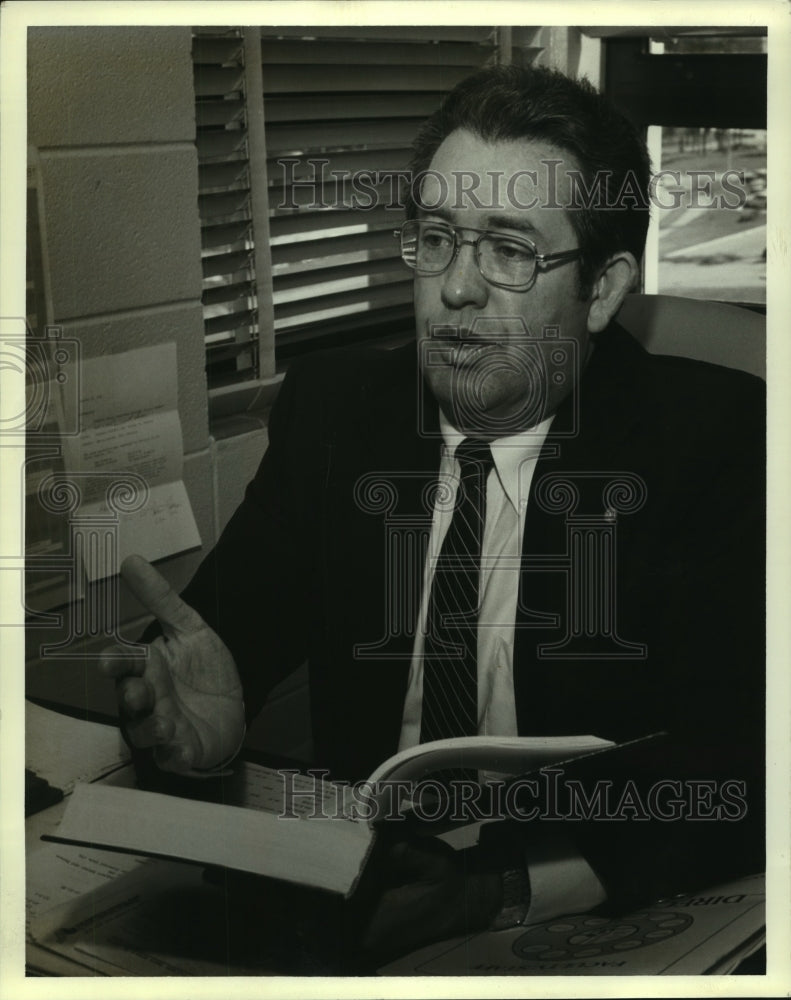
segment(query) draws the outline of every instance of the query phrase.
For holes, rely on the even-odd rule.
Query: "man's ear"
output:
[[[623,251],[609,258],[594,283],[588,314],[587,323],[588,330],[592,335],[605,329],[620,308],[625,296],[637,286],[639,275],[639,266],[635,258],[631,253]]]

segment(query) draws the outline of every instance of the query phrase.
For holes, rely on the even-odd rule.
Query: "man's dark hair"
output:
[[[414,142],[411,169],[412,184],[406,198],[407,217],[416,216],[421,176],[444,139],[458,129],[465,129],[486,141],[527,139],[543,140],[573,155],[587,191],[595,184],[597,193],[591,202],[582,191],[568,210],[583,253],[579,273],[582,294],[587,294],[601,265],[616,251],[629,250],[639,262],[642,256],[649,219],[648,200],[650,161],[646,146],[633,125],[617,111],[586,79],[575,81],[557,71],[541,67],[494,66],[476,72],[456,86],[433,115],[421,127]]]

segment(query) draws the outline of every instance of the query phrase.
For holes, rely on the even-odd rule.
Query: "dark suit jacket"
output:
[[[535,471],[527,513],[514,658],[514,683],[519,732],[524,735],[589,733],[621,741],[664,729],[670,737],[660,750],[640,751],[627,763],[579,764],[584,781],[634,782],[642,794],[659,780],[746,780],[747,816],[735,821],[580,820],[567,824],[614,899],[622,904],[761,868],[764,617],[763,383],[751,376],[685,359],[651,356],[615,324],[602,335],[578,387],[560,408]],[[317,763],[350,780],[361,779],[397,748],[422,567],[419,539],[426,537],[441,445],[436,407],[417,376],[414,344],[392,352],[355,348],[307,359],[290,369],[271,415],[269,448],[243,502],[184,594],[228,644],[243,678],[248,716],[255,716],[276,681],[308,658]],[[585,576],[569,570],[572,550],[588,530],[588,560],[611,559],[608,594],[597,583],[587,592],[598,601],[596,636],[574,635],[573,595]],[[563,507],[569,480],[578,493],[576,505]]]

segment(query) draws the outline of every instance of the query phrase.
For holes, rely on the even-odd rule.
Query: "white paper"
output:
[[[25,701],[25,766],[47,780],[53,786],[69,795],[77,781],[88,782],[107,774],[130,760],[130,753],[117,726],[88,722],[46,709]]]
[[[51,975],[87,975],[84,966],[74,964],[75,956],[70,958],[37,944],[31,932],[31,924],[51,910],[70,905],[98,890],[113,884],[121,875],[134,870],[148,860],[141,857],[69,845],[43,844],[39,837],[55,832],[68,798],[26,819],[25,824],[27,889],[26,898],[27,965]],[[117,786],[134,788],[135,774],[130,765],[114,771],[103,780]],[[76,722],[82,727],[89,724]]]
[[[181,945],[168,922],[184,897],[210,921],[218,903],[203,881],[202,867],[67,844],[42,844],[28,852],[27,961],[31,966],[51,974],[76,976],[91,973],[107,975],[227,975],[230,971],[224,962],[194,953]],[[289,810],[301,816],[312,813],[318,796],[326,810],[341,801],[333,786],[314,782],[310,775],[288,774],[246,762],[240,765],[240,778],[236,793],[246,808],[282,813],[288,797]],[[54,834],[66,804],[62,803],[27,820],[31,846],[41,834]],[[135,784],[132,768],[125,768],[104,779],[101,783],[130,789]],[[275,963],[270,968],[233,966],[232,973],[256,975],[277,971]],[[286,791],[298,793],[294,800]]]
[[[182,477],[183,446],[176,391],[176,346],[168,343],[84,361],[81,370],[80,405],[80,435],[63,443],[66,468],[82,497],[78,515],[86,533],[99,540],[93,546],[85,545],[82,555],[85,574],[91,583],[116,573],[122,560],[135,552],[152,561],[200,546],[201,540]],[[107,542],[111,534],[115,539],[114,547]]]
[[[87,966],[92,972],[110,976],[185,976],[260,975],[268,970],[257,967],[229,966],[222,959],[222,899],[205,887],[201,868],[180,863],[120,856],[130,866],[126,872],[120,871],[103,883],[104,852],[82,852],[81,859],[86,868],[91,867],[91,889],[44,911],[30,921],[29,930],[39,960],[43,966],[49,953],[54,960],[77,962],[71,975],[87,975],[78,965]],[[216,958],[206,956],[194,939],[190,924],[200,916],[202,924],[217,921],[217,933],[214,938],[218,953]],[[59,879],[65,869],[51,863],[51,876]],[[73,849],[60,849],[63,860]]]
[[[26,919],[28,943],[28,963],[54,974],[86,975],[86,970],[69,968],[70,963],[62,964],[65,958],[83,965],[90,963],[75,950],[61,952],[61,958],[49,954],[48,933],[36,935],[33,931],[37,922],[54,910],[56,917],[45,920],[44,927],[49,929],[62,925],[56,914],[64,914],[84,900],[91,900],[93,891],[98,891],[111,884],[116,884],[119,877],[147,863],[149,859],[93,849],[52,844],[41,847],[28,857]]]

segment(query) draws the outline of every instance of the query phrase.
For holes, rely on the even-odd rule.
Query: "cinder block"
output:
[[[43,155],[40,162],[44,200],[44,239],[49,266],[54,317],[56,321],[170,302],[201,298],[200,233],[197,199],[197,155],[194,147],[162,150],[152,145],[150,151],[134,152],[119,150],[103,154]]]
[[[113,144],[117,143],[191,141],[195,133],[194,95],[190,27],[79,26],[28,28],[28,143],[42,147]]]
[[[208,434],[207,407],[207,393],[203,339],[203,320],[200,302],[136,314],[70,322],[63,325],[63,337],[78,339],[84,359],[124,352],[137,348],[175,341],[177,350],[178,407],[181,420],[185,454],[206,449]]]

